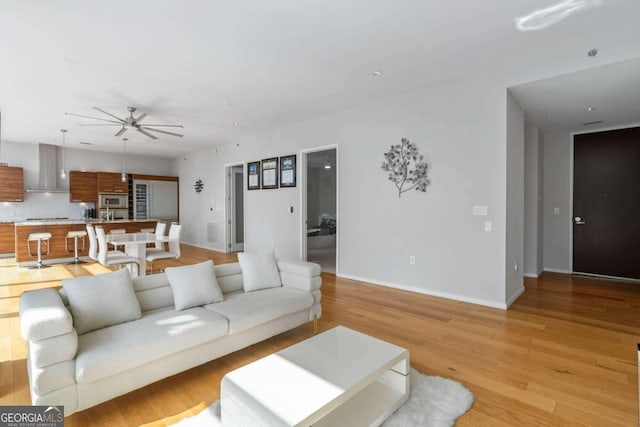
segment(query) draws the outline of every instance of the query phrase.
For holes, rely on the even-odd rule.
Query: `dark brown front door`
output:
[[[573,265],[574,272],[640,279],[640,128],[625,129],[574,136]]]

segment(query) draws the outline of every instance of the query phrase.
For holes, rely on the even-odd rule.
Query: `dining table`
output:
[[[137,275],[141,277],[146,275],[146,254],[147,244],[159,242],[169,242],[175,240],[168,237],[169,236],[158,237],[153,233],[139,232],[135,233],[107,234],[107,243],[110,243],[117,247],[118,246],[123,245],[125,250],[123,251],[128,255],[137,258],[139,261],[139,267]],[[130,264],[128,267],[133,277],[137,274]]]

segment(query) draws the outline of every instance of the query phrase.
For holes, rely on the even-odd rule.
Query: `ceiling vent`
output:
[[[598,120],[598,121],[585,122],[584,121],[583,126],[587,126],[591,125],[600,124],[604,122],[602,120]]]

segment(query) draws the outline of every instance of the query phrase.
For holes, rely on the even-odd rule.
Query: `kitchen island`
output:
[[[53,219],[51,220],[31,220],[15,222],[15,255],[17,263],[21,266],[37,262],[36,245],[32,241],[31,257],[28,250],[28,234],[46,232],[51,234],[49,253],[47,254],[46,245],[43,245],[43,252],[42,259],[47,264],[59,262],[72,261],[74,256],[74,239],[70,239],[65,247],[66,234],[70,231],[86,230],[86,224],[101,225],[107,234],[114,229],[124,229],[128,233],[138,232],[144,228],[155,228],[157,220],[85,220]],[[78,256],[83,257],[88,256],[89,246],[89,239],[85,237],[85,244],[83,250],[81,238],[79,239]]]

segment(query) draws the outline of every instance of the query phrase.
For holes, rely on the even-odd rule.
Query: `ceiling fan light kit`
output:
[[[92,107],[97,111],[110,117],[110,119],[89,116],[71,113],[64,113],[68,115],[102,121],[107,123],[93,124],[80,124],[80,126],[119,126],[122,128],[115,134],[116,138],[121,136],[130,129],[135,130],[149,138],[155,140],[159,138],[150,132],[159,133],[183,138],[183,134],[157,129],[159,127],[184,128],[184,125],[168,124],[148,124],[140,123],[149,115],[146,113],[141,113],[138,117],[134,117],[134,113],[137,111],[137,107],[128,107],[129,116],[123,119],[98,107]]]

